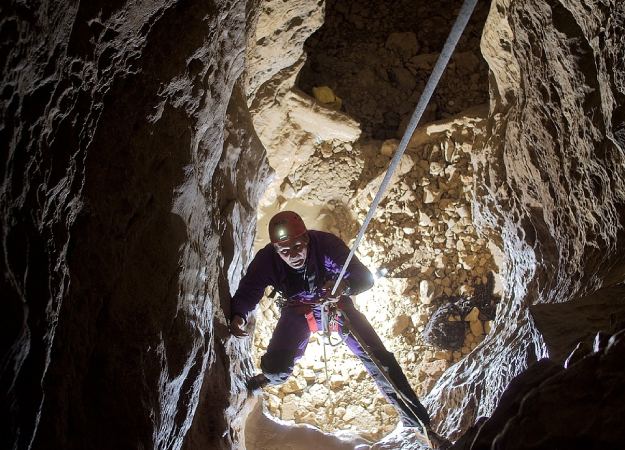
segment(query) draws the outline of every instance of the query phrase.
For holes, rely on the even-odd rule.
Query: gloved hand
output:
[[[242,317],[238,315],[234,315],[231,320],[230,325],[230,333],[236,337],[247,337],[248,333],[244,329],[246,322]]]

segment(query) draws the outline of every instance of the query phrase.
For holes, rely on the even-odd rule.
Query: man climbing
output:
[[[261,359],[261,373],[248,380],[248,388],[252,391],[257,391],[268,384],[279,384],[285,382],[292,373],[296,361],[303,356],[311,333],[321,327],[321,303],[327,299],[350,251],[343,241],[333,234],[307,229],[300,215],[290,211],[282,211],[271,218],[269,225],[270,243],[256,254],[231,301],[231,333],[238,337],[248,336],[244,329],[249,314],[260,301],[267,286],[273,286],[286,301],[265,353]],[[386,350],[381,340],[363,314],[355,308],[349,295],[356,295],[373,287],[373,278],[370,271],[354,256],[337,290],[338,306],[341,315],[345,315],[350,328],[344,341],[351,351],[360,359],[382,393],[398,412],[404,426],[419,428],[423,432],[431,433],[429,415],[416,396],[393,354]],[[356,333],[368,349],[368,353],[354,338]],[[386,374],[377,366],[369,355],[376,359],[386,370]]]

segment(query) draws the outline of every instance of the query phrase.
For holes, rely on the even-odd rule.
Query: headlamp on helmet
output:
[[[273,216],[270,220],[268,230],[271,243],[283,243],[304,235],[307,231],[306,227],[301,217],[296,213],[292,211],[282,211]]]

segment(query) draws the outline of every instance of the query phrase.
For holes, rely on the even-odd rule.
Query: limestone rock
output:
[[[611,119],[620,108],[618,101],[607,107],[601,99],[581,92],[602,92],[601,98],[625,98],[622,70],[613,71],[615,66],[623,67],[617,54],[625,48],[621,32],[604,26],[609,17],[624,18],[625,12],[621,4],[613,2],[597,15],[588,15],[589,2],[556,2],[548,7],[538,2],[526,2],[522,5],[504,0],[494,0],[482,40],[482,50],[492,72],[493,85],[487,144],[473,159],[478,189],[473,206],[473,219],[478,228],[500,236],[505,244],[502,265],[514,269],[504,274],[506,289],[510,294],[502,303],[498,314],[505,318],[477,349],[442,377],[423,402],[434,409],[451,402],[455,409],[443,408],[432,414],[443,425],[439,430],[455,438],[474,423],[478,416],[491,414],[509,382],[531,362],[547,355],[547,348],[528,311],[528,305],[572,302],[584,291],[598,289],[591,279],[614,279],[606,268],[618,263],[623,243],[618,231],[625,228],[625,217],[613,214],[625,200],[625,180],[620,166],[624,144],[614,137],[623,127]],[[505,443],[497,436],[497,444],[507,448],[520,448],[523,444],[520,433],[529,431],[521,425],[531,414],[543,427],[548,419],[532,408],[530,414],[508,424]],[[566,182],[574,178],[578,186],[595,182],[611,189],[598,191],[571,190]],[[464,268],[475,267],[479,259],[468,260],[460,256]],[[515,368],[494,375],[486,366]],[[548,447],[555,441],[540,433],[545,440],[535,445]],[[530,150],[528,143],[541,142],[538,151]],[[477,406],[456,399],[480,399]],[[571,432],[587,430],[586,424]],[[557,411],[543,405],[542,411]],[[596,152],[597,148],[604,149],[601,157]],[[561,162],[575,160],[574,166]],[[572,430],[569,423],[561,429]],[[460,375],[462,382],[454,381]]]
[[[538,445],[546,448],[568,440],[572,442],[584,442],[591,447],[618,448],[625,438],[625,432],[618,425],[619,418],[612,415],[614,406],[604,399],[609,398],[621,398],[625,393],[616,373],[623,373],[622,357],[625,346],[623,342],[624,331],[612,337],[611,345],[581,359],[567,369],[547,359],[540,360],[525,372],[513,379],[502,396],[502,400],[488,420],[483,421],[462,439],[468,450],[487,447],[497,438],[498,445],[514,450],[527,448],[521,436],[536,433]],[[586,415],[570,413],[571,409],[586,410]],[[610,425],[606,432],[606,424],[602,417],[611,417]],[[568,407],[566,412],[560,407],[563,401]]]
[[[357,417],[363,414],[365,411],[363,407],[359,405],[347,405],[345,413],[342,419],[346,422],[350,422]]]
[[[434,295],[435,289],[433,285],[430,281],[426,280],[421,280],[419,284],[420,302],[424,304],[429,304],[432,300]]]
[[[329,392],[325,386],[321,384],[315,384],[310,388],[309,392],[312,397],[312,404],[318,406],[323,405],[326,403]]]
[[[392,157],[394,154],[400,142],[394,139],[390,139],[392,140],[387,140],[383,142],[381,147],[380,149],[380,153],[385,156]]]
[[[392,329],[392,333],[394,336],[398,336],[402,334],[407,328],[411,326],[412,322],[409,316],[403,314],[396,317],[393,323]]]
[[[304,369],[302,375],[305,380],[310,381],[314,381],[316,377],[316,376],[315,372],[311,369]]]
[[[298,398],[295,394],[290,394],[283,398],[280,409],[281,413],[280,418],[284,420],[292,420],[294,419],[299,407],[298,402]]]
[[[302,379],[296,376],[289,378],[282,388],[282,391],[287,394],[291,394],[300,391],[306,387],[306,382]]]
[[[336,100],[336,96],[330,87],[326,86],[313,87],[313,94],[316,100],[322,103],[332,103]]]
[[[443,173],[444,173],[445,168],[444,164],[441,163],[437,161],[431,161],[430,164],[429,169],[429,173],[433,176],[439,176]]]
[[[422,54],[412,57],[410,61],[413,66],[418,70],[427,71],[431,70],[436,62],[440,54],[431,54]]]
[[[260,88],[281,72],[288,71],[291,67],[296,66],[302,57],[304,41],[323,23],[323,8],[318,4],[300,0],[286,3],[278,0],[266,0],[258,4],[258,10],[253,12],[256,17],[253,21],[253,27],[248,35],[248,41],[245,47],[247,65],[245,73],[245,87],[248,98],[253,98],[257,95]]]
[[[337,389],[341,387],[342,387],[346,380],[345,379],[341,374],[332,374],[330,377],[330,385],[332,389]]]
[[[270,410],[275,411],[279,410],[282,400],[281,398],[273,394],[269,394],[267,395],[268,399],[268,406]]]
[[[431,377],[437,378],[447,369],[448,365],[447,360],[438,360],[424,364],[423,363],[421,367],[424,373]]]
[[[3,331],[2,417],[12,417],[0,430],[1,448],[183,448],[218,448],[243,446],[235,411],[242,410],[244,399],[238,397],[250,367],[240,363],[241,349],[229,343],[223,299],[230,286],[236,286],[250,258],[258,201],[270,175],[265,152],[254,131],[243,87],[235,81],[243,78],[246,29],[245,3],[98,1],[87,3],[3,4],[0,22],[3,38],[0,109],[2,113],[2,181],[1,195]],[[203,423],[215,424],[208,432]]]
[[[480,312],[478,308],[477,307],[473,307],[469,313],[464,318],[465,321],[470,322],[476,321],[478,319]]]
[[[424,194],[423,197],[423,203],[430,204],[436,202],[441,197],[442,193],[436,186],[432,185],[426,185],[423,189]]]
[[[469,324],[471,332],[474,336],[478,336],[478,337],[484,334],[484,329],[482,323],[478,320],[474,320],[476,321],[471,321]]]
[[[336,110],[340,110],[342,105],[342,100],[334,93],[330,87],[326,86],[321,86],[317,87],[313,87],[313,94],[316,100],[328,107]]]
[[[474,72],[479,66],[480,62],[477,56],[471,52],[456,52],[453,57],[452,61],[463,70],[465,70],[468,72]]]
[[[432,226],[433,224],[431,217],[426,213],[423,211],[419,211],[419,225],[422,226]]]
[[[311,98],[298,91],[293,90],[286,93],[279,105],[273,103],[265,105],[261,104],[252,110],[254,123],[259,136],[265,147],[271,149],[268,153],[269,162],[276,173],[275,180],[266,196],[277,195],[280,186],[285,178],[307,162],[320,146],[325,145],[325,156],[331,156],[334,152],[331,142],[352,142],[356,140],[361,132],[357,122],[348,116],[338,111],[334,111],[320,105]]]

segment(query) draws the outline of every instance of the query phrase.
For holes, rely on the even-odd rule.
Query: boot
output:
[[[262,390],[269,382],[268,378],[264,374],[260,373],[248,379],[246,383],[246,386],[248,390],[248,395],[252,396],[253,395],[259,394]]]

